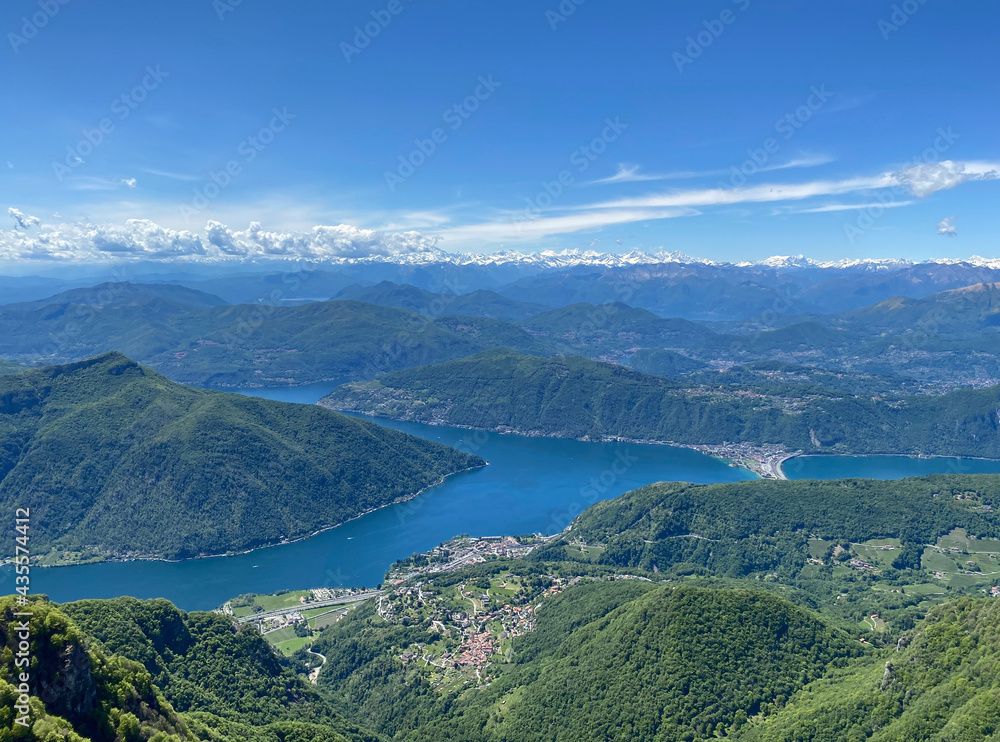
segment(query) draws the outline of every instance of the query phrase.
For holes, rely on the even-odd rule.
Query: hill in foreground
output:
[[[239,628],[219,615],[182,613],[165,601],[90,601],[58,607],[35,599],[22,608],[10,597],[0,599],[0,690],[0,739],[30,742],[360,742],[375,742],[377,737],[348,722],[277,657],[254,628]],[[23,613],[32,614],[28,621],[30,665],[25,694],[14,655],[21,650]],[[26,710],[16,709],[23,692],[27,699]]]
[[[180,558],[240,551],[302,537],[412,495],[453,473],[484,464],[481,459],[447,447],[312,406],[288,404],[181,386],[121,355],[113,352],[87,361],[0,377],[0,503],[8,510],[31,508],[33,553],[65,561],[126,555]]]
[[[1000,667],[1000,604],[995,600],[962,599],[939,607],[914,631],[901,637],[896,651],[890,650],[843,671],[833,672],[799,692],[786,707],[770,718],[756,720],[735,737],[745,742],[909,742],[917,740],[960,742],[996,741],[1000,736],[1000,705],[996,680]]]

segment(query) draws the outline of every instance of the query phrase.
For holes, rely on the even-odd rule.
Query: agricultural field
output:
[[[1000,541],[991,539],[977,539],[962,529],[955,529],[947,535],[939,538],[936,544],[925,549],[922,559],[923,568],[934,574],[937,579],[945,580],[954,587],[985,586],[1000,581]]]

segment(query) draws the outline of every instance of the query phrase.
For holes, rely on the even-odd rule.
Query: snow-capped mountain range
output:
[[[358,264],[378,262],[417,265],[441,264],[490,266],[515,265],[541,270],[582,266],[614,268],[637,266],[672,264],[746,268],[768,268],[778,270],[817,269],[858,269],[866,271],[890,271],[903,269],[919,265],[957,265],[962,264],[983,268],[1000,269],[1000,259],[975,256],[965,259],[946,258],[917,261],[895,258],[849,259],[834,261],[816,261],[802,255],[792,256],[774,256],[758,261],[724,262],[692,257],[676,251],[649,253],[636,251],[620,254],[583,250],[544,251],[532,253],[505,251],[487,254],[469,254],[451,253],[435,248],[417,252],[338,259],[331,262],[342,264]]]

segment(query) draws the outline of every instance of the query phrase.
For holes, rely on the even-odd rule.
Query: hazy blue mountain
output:
[[[510,321],[523,319],[546,310],[548,306],[517,301],[488,290],[478,290],[467,294],[439,293],[423,290],[411,285],[401,285],[384,281],[374,286],[352,285],[339,292],[334,299],[353,300],[399,308],[432,317],[448,314],[483,317]]]

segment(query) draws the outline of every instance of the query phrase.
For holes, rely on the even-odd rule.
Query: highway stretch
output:
[[[316,601],[265,612],[261,612],[238,618],[238,622],[245,623],[258,621],[266,618],[323,607],[339,605],[367,600],[379,595],[379,591],[371,591],[363,593],[321,601]]]

